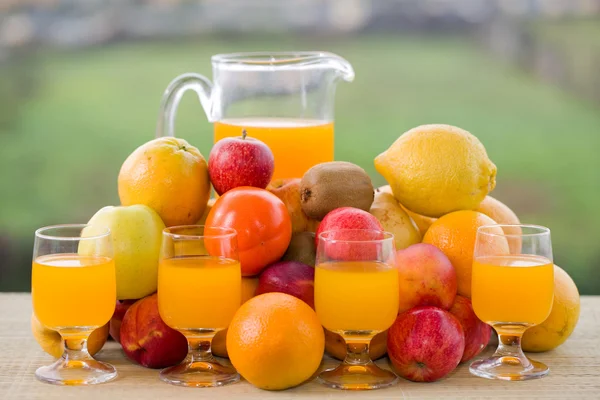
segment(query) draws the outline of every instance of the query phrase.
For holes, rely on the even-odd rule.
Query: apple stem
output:
[[[242,139],[246,139],[247,135],[247,133],[246,129],[243,129],[242,132]]]

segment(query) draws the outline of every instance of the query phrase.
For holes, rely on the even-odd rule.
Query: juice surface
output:
[[[37,257],[32,264],[32,297],[34,313],[40,322],[49,328],[86,327],[97,327],[105,325],[113,315],[116,301],[116,285],[115,264],[111,258],[95,256],[81,256],[77,254],[55,254]]]
[[[385,263],[356,261],[358,262],[334,262],[319,264],[315,270],[315,306],[317,314],[323,326],[328,329],[335,332],[350,331],[368,331],[379,332],[388,329],[392,324],[397,316],[399,304],[399,279],[397,269]]]
[[[223,120],[214,124],[215,143],[224,137],[241,136],[244,128],[248,135],[264,142],[272,150],[275,160],[275,167],[273,179],[286,178],[301,178],[308,169],[319,163],[333,161],[334,157],[334,135],[333,122],[313,120],[274,118],[250,118],[246,119],[231,119]]]
[[[478,257],[474,260],[472,275],[472,302],[475,313],[483,321],[487,323],[500,322],[510,322],[528,324],[540,324],[548,317],[553,303],[554,281],[553,263],[544,257],[529,255],[509,255],[501,256]]]
[[[224,258],[208,256],[189,256],[161,260],[159,265],[158,284],[158,296],[159,310],[161,317],[167,325],[175,329],[188,329],[199,328],[220,330],[227,327],[241,303],[241,269],[239,261]]]

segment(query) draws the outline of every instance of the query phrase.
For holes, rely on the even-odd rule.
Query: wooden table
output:
[[[158,371],[143,368],[127,361],[116,343],[109,342],[97,358],[115,364],[120,374],[116,381],[92,387],[61,387],[40,383],[34,377],[34,372],[38,367],[52,362],[52,358],[44,353],[33,339],[30,330],[31,301],[29,294],[0,294],[0,399],[44,400],[61,399],[110,400],[196,399],[312,399],[362,398],[366,399],[441,398],[468,398],[545,399],[552,398],[559,399],[600,398],[600,296],[583,296],[580,321],[572,337],[561,347],[548,353],[536,354],[535,358],[548,364],[551,369],[550,375],[543,379],[525,382],[510,382],[492,381],[471,376],[466,365],[460,365],[447,379],[434,383],[415,383],[402,380],[394,387],[368,392],[350,392],[333,390],[312,382],[282,392],[268,392],[255,388],[244,381],[227,387],[211,389],[196,389],[176,387],[161,382],[158,378]],[[334,366],[336,361],[325,358],[322,367]],[[387,359],[377,361],[387,368]],[[494,349],[488,348],[485,354],[490,354]]]

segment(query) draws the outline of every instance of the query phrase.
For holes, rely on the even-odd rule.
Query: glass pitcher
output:
[[[184,93],[189,89],[196,92],[209,121],[214,124],[214,141],[233,136],[241,136],[243,131],[267,144],[275,156],[275,169],[273,179],[301,177],[311,167],[322,162],[332,161],[334,157],[334,99],[337,83],[342,79],[349,82],[354,79],[354,71],[346,60],[334,54],[323,52],[277,52],[273,53],[244,53],[216,55],[212,57],[213,83],[200,74],[192,73],[183,74],[171,82],[163,95],[156,136],[174,136],[174,122],[178,105]]]

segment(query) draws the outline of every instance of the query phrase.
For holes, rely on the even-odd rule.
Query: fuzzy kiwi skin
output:
[[[301,206],[308,217],[319,220],[323,219],[327,213],[337,208],[344,207],[355,207],[368,212],[374,200],[374,187],[368,174],[360,167],[352,163],[340,161],[334,161],[315,165],[304,174],[300,184]]]

